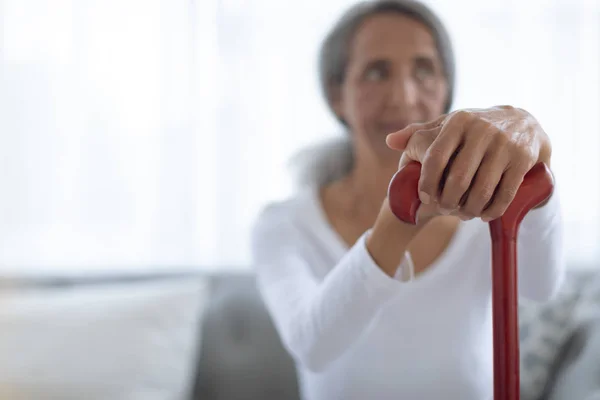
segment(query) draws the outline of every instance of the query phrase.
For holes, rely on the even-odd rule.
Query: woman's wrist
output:
[[[386,199],[382,206],[378,217],[366,241],[366,246],[368,251],[375,262],[388,276],[394,277],[398,268],[404,257],[406,251],[410,243],[420,230],[422,226],[413,225],[402,222],[393,214]]]

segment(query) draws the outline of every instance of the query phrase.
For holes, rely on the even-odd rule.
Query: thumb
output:
[[[387,135],[386,140],[386,144],[392,149],[401,151],[406,149],[407,146],[410,139],[414,133],[420,130],[428,130],[439,126],[446,117],[446,115],[442,115],[434,120],[422,123],[417,123],[411,124],[407,126],[401,130]]]
[[[414,132],[413,130],[408,128],[390,134],[386,136],[386,143],[389,148],[396,150],[402,151],[406,148],[411,137]]]

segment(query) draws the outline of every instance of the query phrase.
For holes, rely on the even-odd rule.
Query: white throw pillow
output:
[[[144,282],[85,284],[63,287],[41,287],[0,292],[0,399],[22,400],[182,400],[189,396],[195,370],[200,337],[199,332],[201,316],[206,296],[205,281],[198,276],[184,279],[162,279]]]

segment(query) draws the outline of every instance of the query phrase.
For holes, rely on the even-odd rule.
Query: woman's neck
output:
[[[350,207],[353,211],[368,215],[377,215],[384,200],[387,195],[388,186],[393,174],[397,171],[398,159],[392,158],[382,161],[373,155],[356,153],[353,167],[349,174],[342,181]]]

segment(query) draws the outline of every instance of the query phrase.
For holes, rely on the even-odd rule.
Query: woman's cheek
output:
[[[357,92],[355,107],[356,113],[360,115],[364,125],[376,124],[378,115],[383,111],[385,99],[381,89],[374,85],[363,88]]]

